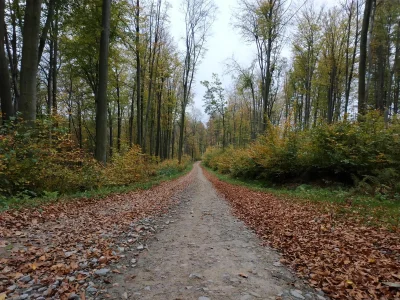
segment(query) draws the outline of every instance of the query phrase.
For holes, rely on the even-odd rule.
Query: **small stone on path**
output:
[[[303,296],[301,291],[299,290],[290,290],[290,294],[294,297],[300,299],[305,299],[305,297]]]
[[[97,275],[101,276],[105,276],[110,270],[111,269],[98,269],[100,270],[96,270],[95,273]]]

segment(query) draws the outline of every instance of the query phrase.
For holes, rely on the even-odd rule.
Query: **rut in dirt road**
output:
[[[133,261],[136,265],[130,266],[120,274],[114,274],[110,280],[114,283],[112,288],[108,289],[108,297],[116,299],[241,299],[326,299],[306,286],[279,263],[279,254],[271,249],[260,246],[260,242],[256,235],[248,230],[243,223],[231,215],[229,205],[218,196],[212,185],[204,176],[198,162],[194,167],[194,180],[179,196],[181,203],[171,213],[156,221],[164,230],[156,234],[154,239],[146,245],[147,250],[142,251],[138,257],[127,252],[126,263]]]

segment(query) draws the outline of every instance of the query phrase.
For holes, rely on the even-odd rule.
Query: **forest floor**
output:
[[[0,216],[0,299],[35,299],[248,299],[324,299],[323,293],[309,288],[288,269],[280,263],[280,255],[272,249],[261,246],[258,237],[239,220],[233,216],[228,203],[221,199],[197,163],[189,174],[170,182],[165,182],[149,190],[113,195],[100,200],[86,199],[49,205],[36,209],[3,212]]]
[[[320,211],[312,205],[306,206],[223,182],[205,171],[196,163],[190,173],[178,179],[163,183],[149,190],[111,195],[102,199],[82,199],[48,205],[33,209],[7,211],[0,214],[0,299],[195,299],[199,300],[216,299],[327,299],[329,295],[336,298],[371,299],[376,295],[384,300],[399,297],[397,283],[400,279],[399,236],[381,229],[372,229],[349,223],[332,221],[332,215]],[[271,248],[266,243],[280,250],[283,256]],[[295,269],[302,278],[293,274]]]

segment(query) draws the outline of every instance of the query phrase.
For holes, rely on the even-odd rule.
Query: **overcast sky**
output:
[[[200,81],[207,80],[211,80],[212,73],[218,73],[225,88],[229,88],[232,83],[230,75],[224,75],[226,70],[225,63],[229,58],[234,57],[242,66],[249,66],[255,56],[256,50],[253,44],[248,44],[244,42],[239,32],[232,27],[232,14],[239,0],[219,0],[214,2],[218,5],[218,11],[216,20],[211,29],[211,35],[206,44],[207,51],[204,58],[198,68],[193,88],[194,96],[195,106],[201,110],[203,114],[202,120],[205,121],[208,119],[204,112],[202,99],[205,91],[204,87],[200,83]],[[184,35],[184,17],[180,8],[181,0],[169,0],[172,6],[169,13],[171,32],[180,49],[184,49],[183,39]],[[313,0],[318,5],[325,4],[325,6],[330,6],[337,2],[337,0]],[[286,48],[283,53],[285,57],[289,55],[289,48]],[[301,5],[302,1],[293,0],[294,5]]]

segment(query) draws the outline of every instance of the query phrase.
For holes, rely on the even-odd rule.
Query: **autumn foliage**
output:
[[[139,146],[135,146],[121,153],[115,153],[107,166],[103,166],[94,160],[92,154],[85,150],[79,148],[69,133],[69,129],[61,126],[55,126],[52,120],[44,119],[36,122],[35,128],[29,128],[21,124],[10,123],[0,128],[0,196],[36,197],[48,192],[55,192],[62,194],[95,189],[103,187],[128,185],[138,182],[142,182],[160,174],[167,167],[177,171],[186,168],[189,161],[185,158],[180,166],[176,161],[169,161],[167,165],[148,155],[143,154]]]
[[[372,113],[367,116],[365,121],[359,122],[344,121],[330,125],[324,124],[315,127],[309,130],[297,131],[288,126],[283,128],[270,126],[266,134],[261,136],[247,148],[243,149],[228,148],[224,151],[217,148],[209,148],[203,159],[205,165],[224,174],[229,174],[235,177],[256,178],[265,180],[274,183],[307,183],[314,182],[321,184],[334,182],[353,187],[360,192],[394,198],[400,198],[400,160],[398,154],[400,147],[400,123],[396,120],[387,125],[379,114]]]

